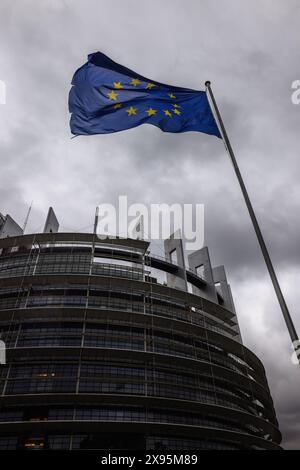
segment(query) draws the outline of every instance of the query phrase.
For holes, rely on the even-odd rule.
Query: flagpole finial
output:
[[[211,82],[210,81],[206,81],[205,84],[206,88],[207,87],[211,85]]]

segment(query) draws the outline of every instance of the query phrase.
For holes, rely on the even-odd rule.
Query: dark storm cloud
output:
[[[232,168],[221,141],[202,134],[168,135],[149,125],[114,135],[69,139],[67,99],[72,73],[85,61],[88,53],[101,50],[117,61],[154,80],[199,89],[207,79],[211,80],[245,180],[297,326],[300,330],[297,292],[300,281],[299,258],[300,219],[299,214],[299,126],[300,108],[291,104],[291,82],[299,78],[299,32],[300,6],[298,0],[243,0],[227,0],[225,9],[223,0],[154,0],[150,2],[134,0],[42,0],[2,0],[0,7],[0,78],[7,84],[7,105],[0,105],[0,212],[8,212],[22,224],[30,201],[35,200],[28,230],[41,230],[48,205],[54,206],[63,230],[87,230],[92,228],[95,206],[102,202],[116,203],[119,194],[128,194],[129,202],[205,203],[205,236],[214,264],[225,264],[232,286],[245,343],[261,357],[266,367],[286,447],[300,448],[299,370],[291,364],[288,338]]]

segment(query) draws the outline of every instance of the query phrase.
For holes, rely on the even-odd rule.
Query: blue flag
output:
[[[116,132],[132,128],[146,123],[159,127],[162,131],[175,133],[191,131],[197,131],[221,137],[207,98],[206,92],[171,86],[148,79],[123,66],[116,63],[102,53],[98,52],[89,55],[86,63],[75,72],[69,96],[70,126],[72,134],[79,135],[103,134]]]

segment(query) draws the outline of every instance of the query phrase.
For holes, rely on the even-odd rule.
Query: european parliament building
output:
[[[172,237],[164,241],[165,256],[159,257],[150,252],[148,242],[134,239],[100,239],[93,233],[58,233],[58,220],[50,207],[43,234],[25,234],[9,215],[0,217],[0,335],[6,346],[6,364],[0,364],[0,449],[29,450],[62,449],[125,449],[166,451],[216,449],[280,449],[281,437],[263,365],[255,355],[243,345],[231,293],[223,267],[212,268],[207,247],[188,255],[187,267],[181,241]]]

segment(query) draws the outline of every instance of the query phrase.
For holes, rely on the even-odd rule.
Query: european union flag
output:
[[[87,135],[112,133],[135,127],[145,123],[155,125],[165,132],[177,133],[191,131],[197,131],[221,137],[207,98],[206,92],[171,86],[150,80],[115,62],[100,52],[89,54],[87,62],[75,72],[69,96],[69,108],[71,115],[70,125],[73,135]]]

